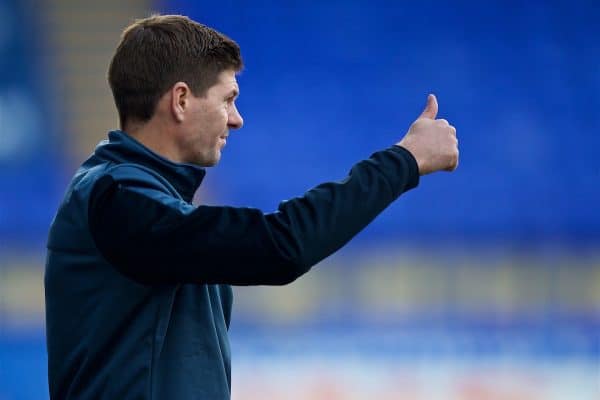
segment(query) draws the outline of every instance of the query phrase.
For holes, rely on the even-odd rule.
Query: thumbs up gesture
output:
[[[419,169],[420,175],[425,175],[433,172],[442,170],[447,171],[452,171],[457,168],[459,155],[458,146],[458,142],[456,136],[456,129],[444,119],[435,119],[438,111],[438,105],[436,97],[431,93],[427,99],[427,103],[424,110],[417,120],[415,120],[404,137],[397,145],[401,146],[408,150],[416,159]]]

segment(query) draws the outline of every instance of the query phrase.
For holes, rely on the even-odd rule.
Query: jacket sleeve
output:
[[[94,186],[88,211],[90,229],[98,249],[107,260],[124,275],[144,284],[189,283],[216,283],[238,285],[277,285],[289,283],[306,272],[314,265],[342,247],[402,193],[417,186],[419,180],[418,167],[412,155],[404,148],[394,146],[377,153],[353,166],[348,176],[343,181],[325,183],[315,187],[301,196],[281,203],[275,212],[265,214],[258,209],[233,207],[209,206],[194,207],[158,189],[138,186],[110,175],[103,176]]]

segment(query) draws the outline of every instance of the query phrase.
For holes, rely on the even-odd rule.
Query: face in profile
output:
[[[221,152],[227,141],[230,129],[238,129],[242,127],[243,120],[236,107],[235,102],[239,93],[239,89],[234,70],[225,70],[219,75],[216,83],[208,89],[204,96],[197,97],[190,93],[188,106],[185,112],[185,117],[181,124],[181,144],[184,161],[202,166],[213,166],[218,163],[221,157]]]

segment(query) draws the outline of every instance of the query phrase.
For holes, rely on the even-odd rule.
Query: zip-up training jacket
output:
[[[69,186],[49,232],[45,277],[47,343],[50,393],[51,399],[178,399],[229,399],[231,394],[229,328],[232,303],[232,285],[283,285],[291,282],[344,245],[402,193],[417,186],[419,180],[418,167],[412,155],[402,147],[392,146],[353,166],[348,176],[341,181],[321,184],[301,196],[281,203],[275,212],[264,213],[258,209],[220,206],[193,206],[191,201],[205,174],[204,169],[195,165],[174,163],[156,154],[122,131],[112,131],[78,170]]]

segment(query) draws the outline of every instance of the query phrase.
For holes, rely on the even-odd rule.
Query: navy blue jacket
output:
[[[174,163],[154,153],[122,131],[113,131],[75,174],[50,229],[45,276],[47,343],[50,392],[52,399],[229,399],[231,388],[228,331],[232,304],[232,285],[287,284],[306,272],[314,265],[344,245],[402,193],[416,186],[419,179],[417,163],[409,152],[397,145],[377,153],[355,165],[344,180],[319,185],[301,196],[281,203],[275,212],[266,214],[258,209],[191,205],[191,201],[206,172],[198,166]]]

